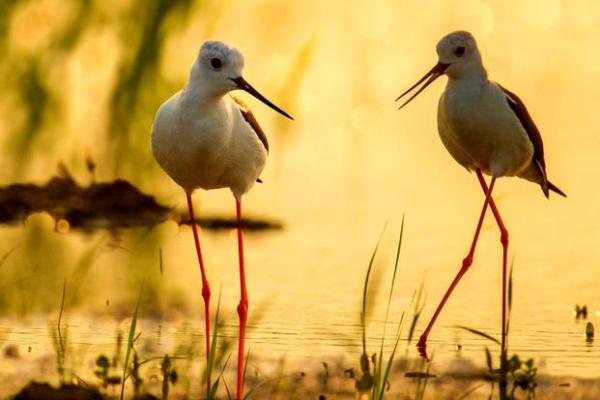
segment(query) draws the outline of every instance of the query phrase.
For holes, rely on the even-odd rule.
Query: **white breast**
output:
[[[172,179],[190,193],[196,188],[213,189],[229,187],[238,198],[253,185],[264,167],[266,159],[266,151],[229,96],[225,96],[210,104],[202,104],[191,94],[184,91],[178,93],[165,102],[158,110],[152,130],[152,152],[157,161]]]
[[[445,91],[441,96],[438,107],[438,129],[442,142],[455,160],[468,169],[480,169],[484,172],[496,176],[514,176],[529,166],[533,153],[533,146],[519,120],[509,106],[504,93],[494,82],[462,79],[449,81]]]

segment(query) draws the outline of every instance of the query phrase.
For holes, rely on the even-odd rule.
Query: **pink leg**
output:
[[[207,367],[207,397],[209,393],[211,382],[210,370],[208,367],[210,352],[210,297],[211,293],[203,261],[200,244],[199,237],[197,230],[193,208],[191,194],[186,192],[186,196],[190,218],[199,265],[202,279],[202,295],[205,307],[205,344]]]
[[[435,310],[434,314],[422,335],[421,335],[417,345],[418,350],[421,356],[427,359],[426,345],[428,336],[437,318],[455,287],[472,264],[474,253],[479,235],[491,195],[496,178],[493,177],[490,184],[489,191],[485,198],[481,213],[478,221],[473,239],[468,255],[464,258],[461,268],[444,295],[441,301]]]
[[[509,239],[509,235],[498,210],[492,197],[490,195],[490,207],[493,213],[500,231],[501,233],[501,241],[503,249],[502,280],[502,340],[501,344],[502,354],[506,355],[505,353],[507,348],[506,337],[506,307],[507,303],[506,299],[507,287],[507,254]],[[477,176],[485,194],[488,195],[488,188],[484,178],[481,172],[477,169]]]
[[[243,397],[243,380],[245,339],[245,335],[248,311],[248,299],[246,283],[244,260],[243,237],[241,223],[241,217],[242,211],[240,198],[236,198],[236,206],[237,228],[238,243],[239,265],[240,278],[241,298],[237,310],[239,318],[239,331],[238,354],[237,377],[237,400],[241,400]]]

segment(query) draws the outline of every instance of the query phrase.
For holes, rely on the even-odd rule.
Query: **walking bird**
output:
[[[444,145],[454,160],[470,171],[474,171],[483,190],[485,198],[470,248],[458,273],[445,293],[417,344],[419,353],[427,359],[426,347],[428,336],[438,316],[455,287],[472,263],[477,241],[488,205],[491,209],[500,231],[503,250],[502,273],[502,351],[506,351],[506,288],[507,254],[509,235],[491,194],[497,178],[516,176],[538,184],[546,198],[551,191],[566,197],[565,193],[547,179],[542,138],[527,109],[519,97],[499,84],[488,79],[475,39],[468,31],[457,31],[444,36],[437,45],[438,63],[421,79],[398,97],[397,102],[423,83],[421,87],[398,108],[403,108],[437,78],[444,74],[449,78],[446,87],[439,100],[437,122],[439,135]],[[492,176],[488,187],[483,174]]]
[[[244,346],[248,307],[241,222],[242,210],[242,196],[258,181],[265,164],[269,148],[267,137],[248,108],[239,100],[229,95],[230,91],[238,89],[244,90],[287,118],[294,119],[263,96],[241,76],[245,58],[238,50],[218,41],[207,41],[202,46],[192,66],[186,86],[162,104],[157,112],[152,129],[152,153],[163,170],[185,191],[187,203],[202,280],[202,293],[205,309],[205,345],[207,364],[210,352],[210,288],[203,260],[192,204],[192,193],[198,188],[207,190],[223,188],[229,188],[235,197],[241,298],[237,310],[239,317],[238,359],[237,372],[237,400],[243,397]],[[210,389],[210,376],[207,376],[207,396]]]

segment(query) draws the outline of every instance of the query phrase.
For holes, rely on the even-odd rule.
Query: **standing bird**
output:
[[[492,210],[500,231],[503,250],[502,281],[502,350],[504,355],[506,348],[506,284],[508,232],[492,197],[492,192],[497,177],[516,176],[538,184],[547,198],[550,191],[567,196],[547,179],[542,138],[524,104],[517,96],[500,85],[488,79],[475,39],[469,32],[459,31],[446,35],[437,45],[438,63],[421,79],[396,99],[398,101],[425,81],[419,89],[398,108],[401,109],[441,75],[445,74],[448,78],[447,86],[438,103],[438,131],[443,144],[454,159],[469,171],[474,170],[485,195],[485,199],[468,255],[462,262],[462,266],[436,309],[433,316],[419,340],[417,345],[420,355],[427,358],[426,346],[428,335],[445,303],[459,281],[472,264],[474,252],[488,204]],[[489,188],[482,173],[492,176]]]
[[[205,307],[205,331],[207,364],[210,351],[210,289],[203,261],[198,233],[196,228],[191,196],[195,189],[200,188],[207,190],[223,188],[229,188],[235,196],[241,297],[237,310],[239,317],[239,331],[237,377],[237,400],[243,397],[244,344],[248,305],[244,263],[243,240],[241,225],[241,197],[258,181],[265,164],[269,148],[267,138],[249,109],[239,100],[229,95],[230,91],[238,89],[244,90],[287,118],[294,119],[263,96],[241,77],[244,64],[243,54],[219,41],[207,41],[202,46],[192,66],[186,86],[161,105],[156,115],[152,130],[152,153],[165,172],[185,191],[202,280],[202,295]],[[210,376],[207,376],[207,395],[210,388]]]

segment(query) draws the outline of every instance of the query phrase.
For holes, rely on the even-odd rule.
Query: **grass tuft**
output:
[[[122,376],[120,396],[120,400],[123,400],[124,396],[124,391],[126,382],[129,376],[127,371],[129,364],[129,359],[131,355],[136,337],[136,331],[137,321],[143,290],[143,282],[139,292],[138,298],[128,334],[128,339],[125,357]]]
[[[366,342],[366,323],[368,310],[369,285],[374,263],[386,226],[385,224],[377,241],[369,262],[364,281],[363,290],[361,317],[362,351],[359,361],[361,372],[360,376],[356,376],[351,368],[351,375],[355,380],[355,387],[359,396],[369,394],[371,400],[383,400],[385,393],[390,388],[389,377],[394,360],[400,341],[401,333],[401,329],[404,319],[404,312],[402,313],[395,332],[392,350],[386,358],[384,351],[387,328],[392,299],[397,280],[404,230],[405,219],[403,216],[400,233],[398,239],[393,273],[389,289],[381,338],[378,352],[369,357]],[[373,372],[371,375],[371,362],[373,365]]]
[[[205,378],[208,383],[211,384],[211,380],[212,372],[214,369],[216,357],[217,340],[218,336],[217,335],[219,328],[219,320],[220,310],[222,291],[222,285],[219,292],[217,307],[214,322],[212,335],[211,342],[211,349],[206,370]],[[214,382],[213,387],[218,386],[218,380]],[[211,398],[209,392],[209,399]],[[212,386],[211,391],[212,393]]]

